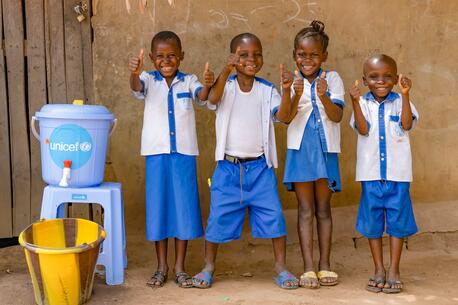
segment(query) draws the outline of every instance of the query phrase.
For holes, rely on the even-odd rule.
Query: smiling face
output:
[[[175,76],[180,64],[181,60],[183,60],[184,54],[181,50],[178,44],[175,40],[171,39],[160,41],[155,42],[151,51],[150,57],[155,67],[167,81],[171,81]]]
[[[298,68],[306,79],[311,82],[317,77],[322,63],[326,61],[328,55],[327,51],[323,51],[323,46],[319,39],[312,37],[308,37],[310,38],[305,38],[299,41],[293,53],[294,59]]]
[[[262,46],[259,40],[251,38],[242,38],[235,47],[235,49],[239,49],[238,53],[239,59],[239,64],[235,66],[237,73],[244,76],[253,77],[259,72],[263,65],[263,61]]]
[[[383,57],[374,57],[367,60],[364,66],[364,75],[363,77],[364,85],[368,86],[369,90],[371,91],[375,98],[378,102],[382,102],[391,91],[398,80],[396,63],[390,57],[391,61]]]

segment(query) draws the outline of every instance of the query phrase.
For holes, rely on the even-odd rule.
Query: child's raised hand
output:
[[[132,74],[134,74],[139,75],[142,71],[143,65],[144,49],[142,48],[138,56],[134,56],[129,59],[128,67]]]
[[[359,101],[361,94],[359,87],[359,81],[357,80],[355,80],[355,82],[351,88],[350,89],[349,93],[353,102],[359,102]]]
[[[400,88],[402,94],[405,94],[409,92],[412,86],[412,81],[408,78],[400,74],[399,77],[398,84]]]
[[[211,71],[209,67],[209,63],[207,62],[206,62],[204,71],[203,75],[204,79],[204,86],[208,88],[212,86],[214,84],[215,78],[213,71]]]
[[[283,63],[282,65],[281,63],[279,67],[280,75],[280,82],[283,89],[289,89],[291,86],[293,82],[293,76],[291,72],[287,71],[285,71]]]
[[[317,95],[320,97],[322,97],[326,95],[326,93],[328,86],[326,79],[325,80],[326,73],[327,72],[323,71],[320,76],[317,82]]]
[[[295,92],[295,95],[299,97],[302,95],[304,88],[304,81],[300,74],[298,70],[295,70],[295,75],[296,77],[293,83],[293,87]]]
[[[228,57],[227,62],[227,68],[231,70],[237,65],[239,64],[240,58],[239,54],[240,48],[241,47],[237,47],[236,51],[235,53],[231,53]]]

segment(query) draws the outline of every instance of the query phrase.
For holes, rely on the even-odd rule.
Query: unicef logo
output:
[[[84,152],[86,152],[90,151],[92,147],[91,143],[85,142],[83,143],[81,143],[80,146],[80,150]]]
[[[59,126],[53,130],[48,140],[46,141],[49,147],[51,158],[58,167],[63,168],[64,166],[64,160],[72,160],[72,169],[76,170],[85,165],[91,156],[92,154],[92,139],[87,130],[75,124],[65,124]]]

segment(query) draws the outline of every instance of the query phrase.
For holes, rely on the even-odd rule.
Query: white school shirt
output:
[[[359,102],[363,114],[368,124],[369,131],[367,135],[362,135],[358,132],[356,127],[353,112],[350,122],[351,127],[355,129],[358,133],[357,150],[356,181],[362,181],[385,180],[403,182],[408,182],[412,181],[412,162],[409,136],[409,132],[403,129],[401,124],[402,106],[402,97],[397,93],[391,91],[384,101],[380,103],[376,101],[372,93],[370,92],[361,97]],[[410,102],[413,118],[412,128],[414,128],[419,118],[418,112],[412,103]]]
[[[198,101],[198,95],[202,87],[196,76],[191,74],[187,75],[177,70],[177,74],[169,88],[165,80],[159,71],[144,72],[140,74],[140,79],[143,85],[143,91],[139,92],[133,90],[133,94],[136,98],[145,100],[141,141],[141,155],[146,155],[167,154],[176,152],[187,155],[198,155],[198,148],[196,130],[195,116],[192,101],[195,100],[200,106],[207,102]]]
[[[261,78],[256,77],[252,87],[257,87],[261,101],[262,137],[264,153],[268,167],[278,167],[274,127],[273,122],[275,120],[275,115],[281,102],[281,97],[273,84]],[[215,127],[216,131],[216,144],[215,157],[216,161],[223,160],[225,152],[228,131],[229,121],[231,117],[232,110],[236,96],[236,75],[231,75],[228,79],[225,85],[224,92],[221,99],[217,105],[207,104],[208,108],[214,110],[216,113]],[[239,134],[240,141],[245,141],[244,134]]]
[[[225,153],[229,155],[244,158],[248,158],[257,157],[263,154],[262,127],[262,99],[259,98],[258,86],[253,86],[249,92],[244,92],[241,90],[237,81],[235,81],[236,95],[229,122],[226,144]],[[240,135],[244,134],[244,140],[240,142]]]
[[[315,108],[315,115],[318,115],[317,120],[318,127],[321,142],[324,152],[335,153],[340,153],[340,123],[333,122],[327,116],[323,105],[316,92],[316,82],[317,78],[311,83],[304,77],[304,90],[300,99],[298,106],[297,114],[288,126],[287,135],[287,148],[299,151],[305,128],[310,116]],[[337,72],[333,71],[327,71],[325,79],[328,85],[327,94],[333,103],[343,108],[345,106],[344,99],[345,92],[342,80]],[[294,88],[292,87],[291,93],[294,97]],[[320,68],[318,75],[322,72]]]

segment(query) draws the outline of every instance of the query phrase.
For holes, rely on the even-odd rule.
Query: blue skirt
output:
[[[175,153],[146,156],[146,239],[152,241],[159,241],[168,238],[176,238],[182,240],[189,240],[198,238],[203,236],[203,231],[199,199],[196,170],[196,157]]]
[[[324,178],[328,179],[329,188],[334,192],[341,192],[341,185],[338,160],[338,153],[327,153],[323,151],[320,139],[319,130],[316,124],[314,116],[312,112],[306,125],[299,150],[289,149],[287,151],[286,162],[284,174],[284,183],[289,191],[294,191],[294,182],[312,182]]]

